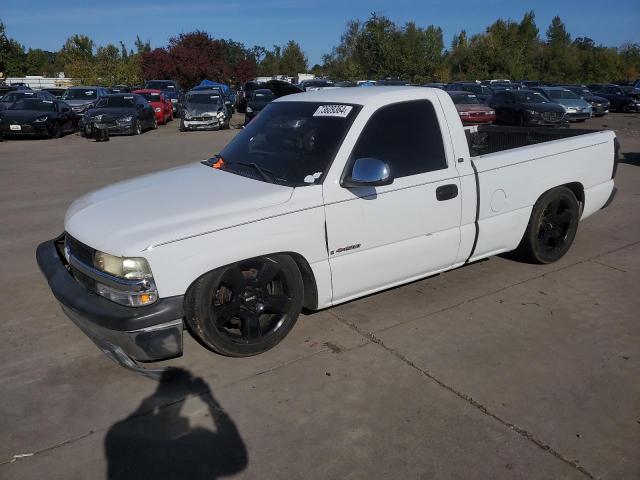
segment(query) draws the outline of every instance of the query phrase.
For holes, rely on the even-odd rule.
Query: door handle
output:
[[[438,201],[443,201],[455,198],[458,194],[458,188],[456,184],[448,184],[437,187],[436,192],[436,197]]]

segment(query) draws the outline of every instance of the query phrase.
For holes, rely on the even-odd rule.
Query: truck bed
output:
[[[602,131],[597,129],[558,128],[542,127],[528,127],[485,125],[464,128],[471,157],[474,157],[541,143]]]

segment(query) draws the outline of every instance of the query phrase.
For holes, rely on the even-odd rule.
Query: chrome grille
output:
[[[554,112],[544,112],[542,113],[542,117],[545,121],[552,122],[556,122],[560,121],[564,117],[564,113]]]

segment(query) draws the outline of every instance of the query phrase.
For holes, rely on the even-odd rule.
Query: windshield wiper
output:
[[[234,162],[235,164],[243,166],[250,167],[254,168],[262,177],[266,181],[270,183],[276,183],[274,178],[272,176],[273,172],[269,170],[264,169],[254,162],[249,163],[239,162]]]

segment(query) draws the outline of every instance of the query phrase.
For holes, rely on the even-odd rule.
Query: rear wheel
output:
[[[271,255],[248,260],[217,269],[203,276],[194,283],[187,294],[185,301],[186,322],[192,334],[207,348],[224,355],[238,357],[249,356],[261,353],[274,347],[286,336],[296,322],[302,306],[303,294],[302,276],[294,260],[286,255]]]
[[[566,187],[557,187],[547,192],[540,197],[534,206],[527,228],[519,246],[514,253],[521,258],[534,263],[545,264],[555,262],[565,255],[571,246],[576,235],[580,213],[580,208],[574,193]]]

